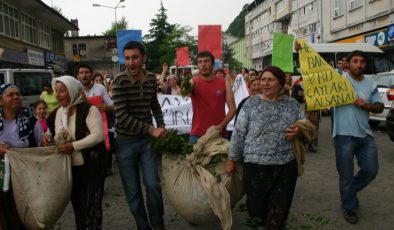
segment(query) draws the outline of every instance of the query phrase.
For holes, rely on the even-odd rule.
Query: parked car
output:
[[[394,87],[386,92],[388,100],[391,101],[392,104],[391,107],[389,114],[389,116],[387,116],[386,123],[387,131],[388,135],[393,142],[394,140]]]
[[[391,107],[391,103],[388,98],[386,94],[387,91],[394,88],[394,70],[391,70],[393,71],[383,73],[379,73],[375,75],[365,75],[366,77],[371,79],[375,81],[377,83],[378,89],[379,94],[383,101],[384,105],[384,110],[383,112],[378,114],[370,113],[370,123],[373,127],[374,126],[378,125],[381,121],[386,121],[386,118],[389,111]]]

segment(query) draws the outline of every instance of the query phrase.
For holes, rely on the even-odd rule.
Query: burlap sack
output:
[[[11,149],[6,151],[10,159],[11,171],[11,178],[14,195],[15,200],[19,216],[27,229],[44,229],[53,225],[60,218],[66,207],[70,199],[72,184],[71,159],[70,155],[61,154],[57,153],[56,146],[50,147],[28,148]]]
[[[235,171],[231,177],[226,174],[224,169],[227,159],[229,145],[228,141],[220,137],[218,130],[210,128],[205,136],[201,137],[198,142],[194,147],[193,153],[184,158],[164,155],[162,163],[164,188],[170,205],[174,208],[177,213],[190,223],[195,224],[204,224],[209,223],[218,219],[221,221],[222,228],[226,230],[231,229],[232,223],[231,209],[242,197],[244,193],[243,188],[243,173],[241,165],[238,164]],[[214,156],[215,162],[211,162]]]

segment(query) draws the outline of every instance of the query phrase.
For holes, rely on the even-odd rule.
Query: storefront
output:
[[[394,24],[389,25],[389,26],[377,29],[377,30],[366,32],[368,33],[360,34],[355,36],[349,37],[345,39],[337,40],[336,43],[368,43],[376,46],[383,50],[394,62]]]

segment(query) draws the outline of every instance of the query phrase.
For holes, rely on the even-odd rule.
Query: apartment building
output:
[[[352,43],[359,42],[369,43],[379,47],[394,59],[394,0],[282,0],[254,0],[247,8],[248,11],[245,17],[245,39],[247,52],[248,56],[252,62],[252,68],[261,69],[270,62],[269,58],[263,58],[272,54],[272,38],[274,32],[281,32],[287,34],[292,34],[297,38],[301,38],[311,43],[324,42]]]
[[[4,51],[2,59],[0,63],[0,68],[52,68],[58,74],[62,74],[66,71],[67,65],[64,52],[64,36],[68,31],[75,30],[79,28],[57,11],[48,6],[40,0],[0,0],[0,46]]]
[[[119,72],[117,41],[115,36],[78,36],[78,34],[74,34],[75,36],[65,38],[65,48],[66,50],[65,55],[68,62],[68,66],[71,74],[76,74],[76,69],[80,63],[90,64],[94,71],[102,72],[104,76],[109,77],[115,76]]]
[[[273,34],[276,32],[288,34],[292,34],[296,37],[299,37],[311,42],[321,42],[322,38],[321,33],[322,29],[321,24],[321,0],[255,0],[247,8],[248,12],[245,17],[245,37],[247,53],[252,62],[251,67],[260,70],[271,61],[269,58],[264,58],[272,54]]]
[[[322,1],[322,6],[324,10],[323,31],[323,36],[327,42],[332,42],[351,43],[360,42],[369,43],[378,47],[385,51],[394,61],[394,0],[331,0],[329,1]]]
[[[246,38],[242,37],[230,44],[230,46],[233,50],[234,51],[234,55],[233,57],[242,64],[243,67],[249,68],[252,66],[252,62],[251,61],[248,57],[248,54],[246,48],[246,44],[245,39]]]

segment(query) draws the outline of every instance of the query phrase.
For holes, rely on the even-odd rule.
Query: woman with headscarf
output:
[[[83,88],[80,82],[72,76],[63,76],[52,80],[52,86],[55,90],[56,96],[59,102],[59,107],[49,117],[47,121],[48,125],[48,130],[41,142],[45,145],[49,145],[54,139],[57,145],[59,153],[70,154],[72,158],[72,176],[73,182],[71,200],[75,216],[76,228],[81,230],[90,229],[101,229],[102,221],[102,201],[106,168],[104,160],[105,148],[103,140],[103,129],[99,110],[86,102],[86,98],[83,92]]]
[[[37,147],[40,142],[42,134],[41,126],[35,117],[31,114],[27,108],[22,107],[22,99],[18,87],[12,84],[4,84],[0,86],[0,157],[2,160],[8,148],[18,148]],[[15,203],[11,189],[7,192],[3,192],[3,189],[0,189],[0,228],[5,230],[10,229],[24,229],[21,221],[20,220],[15,207]]]
[[[260,81],[262,93],[255,96],[251,96],[244,104],[240,112],[232,134],[229,157],[226,167],[226,172],[230,174],[233,172],[235,161],[244,159],[244,181],[247,198],[246,205],[250,216],[258,221],[258,223],[267,229],[284,229],[285,227],[294,192],[297,178],[297,164],[293,150],[291,141],[297,137],[301,132],[300,127],[294,124],[297,121],[304,118],[304,114],[297,101],[293,98],[280,92],[285,85],[285,75],[281,69],[272,65],[262,70],[261,83]]]

